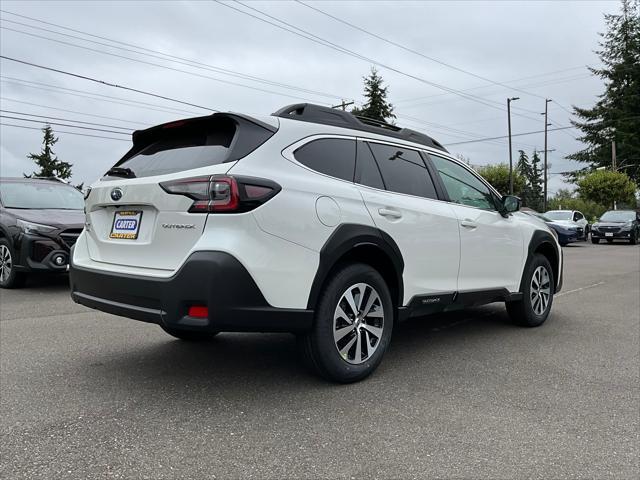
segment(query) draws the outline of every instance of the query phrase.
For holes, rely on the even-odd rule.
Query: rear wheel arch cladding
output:
[[[313,281],[307,306],[308,309],[315,309],[320,292],[334,269],[349,261],[365,263],[377,269],[388,284],[396,307],[402,306],[403,298],[403,279],[404,261],[400,249],[392,238],[384,232],[374,227],[356,224],[343,224],[336,229],[327,240],[321,249],[318,269]]]

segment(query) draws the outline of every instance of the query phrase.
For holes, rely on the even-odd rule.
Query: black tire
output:
[[[599,238],[594,238],[592,235],[591,240],[591,242],[594,244],[599,244],[600,240]]]
[[[9,289],[22,287],[26,280],[26,273],[16,271],[15,264],[15,255],[12,247],[6,238],[0,238],[0,288],[5,288]]]
[[[371,374],[379,365],[390,342],[393,328],[394,308],[387,284],[377,270],[365,264],[351,264],[339,269],[323,289],[316,304],[313,328],[308,332],[298,337],[300,349],[307,366],[316,373],[328,380],[341,383],[349,383],[361,380]],[[347,299],[349,295],[358,311],[357,317],[349,306]],[[374,301],[369,310],[370,314],[362,316],[370,300]],[[342,331],[342,334],[336,341],[334,331]],[[344,316],[338,314],[338,307],[343,308]],[[383,328],[378,337],[371,330],[379,332],[378,328]],[[344,353],[339,352],[339,348],[344,348]]]
[[[177,329],[160,325],[163,330],[170,335],[181,340],[192,342],[203,342],[212,340],[219,332],[203,332],[180,329]]]
[[[513,322],[524,327],[536,327],[542,325],[548,318],[553,302],[553,298],[555,291],[555,280],[549,260],[544,256],[540,254],[535,254],[525,269],[523,276],[523,296],[521,300],[506,303],[507,310]],[[536,294],[532,287],[532,280],[534,275],[540,268],[545,269],[548,276],[548,298],[546,306],[542,309],[542,297]],[[538,305],[542,311],[535,312]],[[542,284],[543,288],[546,284],[543,280]]]
[[[638,242],[638,233],[637,231],[631,234],[630,243],[632,245],[636,245]]]

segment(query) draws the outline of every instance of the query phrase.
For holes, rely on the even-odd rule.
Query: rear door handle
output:
[[[461,226],[462,226],[469,229],[473,229],[477,228],[478,224],[475,222],[469,219],[465,219],[460,222]]]
[[[387,208],[380,208],[379,210],[378,208],[378,213],[382,216],[395,219],[399,219],[402,217],[402,213],[399,211],[395,209]]]

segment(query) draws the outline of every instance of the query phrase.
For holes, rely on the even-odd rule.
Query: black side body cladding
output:
[[[76,302],[98,310],[142,321],[161,324],[179,329],[214,331],[291,332],[307,330],[312,324],[313,312],[309,310],[275,308],[269,305],[251,276],[238,260],[225,252],[203,251],[193,253],[176,274],[168,278],[153,278],[102,272],[81,268],[71,264],[70,277],[72,299]],[[195,318],[187,315],[191,305],[208,306],[209,318]]]
[[[402,278],[404,267],[404,261],[399,248],[393,239],[385,231],[369,226],[354,224],[343,224],[334,231],[321,249],[319,265],[312,286],[307,306],[310,311],[315,307],[321,289],[332,269],[339,264],[341,259],[360,248],[375,249],[392,263],[395,278],[390,279],[396,283],[397,291],[394,299],[398,306],[402,305],[403,295],[403,282]],[[384,277],[386,272],[380,272]]]

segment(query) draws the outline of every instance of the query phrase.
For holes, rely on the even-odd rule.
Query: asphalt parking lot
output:
[[[347,386],[332,385],[309,375],[299,363],[292,335],[223,334],[209,344],[185,344],[166,335],[158,327],[91,311],[71,302],[64,279],[31,282],[25,289],[0,292],[0,478],[436,478],[638,478],[640,449],[640,246],[576,244],[565,248],[565,289],[556,299],[551,319],[539,329],[523,329],[509,325],[502,304],[426,319],[414,319],[399,328],[381,367],[367,381]]]

